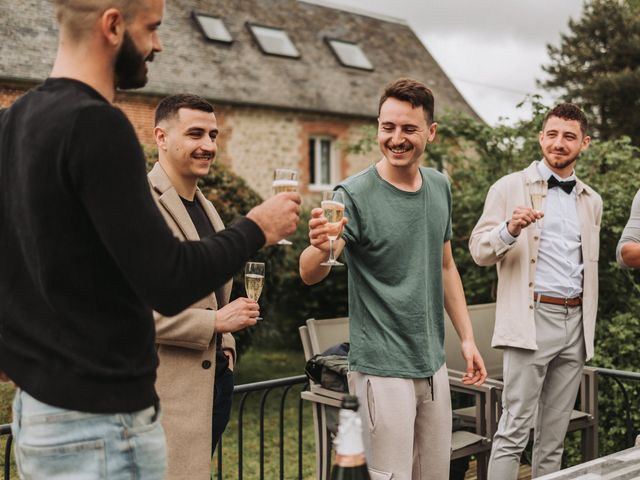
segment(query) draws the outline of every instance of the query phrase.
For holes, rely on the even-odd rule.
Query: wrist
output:
[[[510,221],[507,221],[506,224],[506,229],[509,234],[513,237],[517,237],[519,235],[520,231],[519,228],[516,232],[516,229]]]

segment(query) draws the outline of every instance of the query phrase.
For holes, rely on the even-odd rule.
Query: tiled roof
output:
[[[433,90],[436,97],[436,113],[444,107],[476,115],[407,24],[389,19],[361,14],[297,0],[167,0],[165,16],[160,32],[164,50],[150,66],[150,82],[141,92],[164,94],[183,92],[196,93],[217,102],[259,105],[286,109],[305,110],[371,117],[377,115],[377,100],[384,85],[398,77],[407,76],[424,82]],[[0,0],[0,8],[5,18],[0,23],[0,79],[15,79],[39,82],[47,76],[54,60],[57,43],[57,29],[51,4],[49,0]],[[300,53],[297,59],[264,55],[247,27],[247,23],[280,28],[286,31]],[[326,42],[326,38],[339,39],[358,44],[373,66],[372,72],[342,66]],[[233,39],[231,44],[208,41],[196,25],[191,12],[196,12],[222,18]]]

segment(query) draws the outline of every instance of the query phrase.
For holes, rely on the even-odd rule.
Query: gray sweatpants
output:
[[[449,478],[449,467],[451,448],[451,400],[446,365],[443,365],[432,378],[433,390],[429,379],[409,379],[368,375],[353,371],[349,373],[349,384],[350,392],[358,397],[362,421],[365,452],[372,480],[441,480]]]
[[[493,443],[489,465],[489,480],[517,480],[520,456],[528,441],[530,429],[534,428],[532,477],[537,477],[560,470],[564,439],[579,387],[585,356],[581,307],[567,307],[540,303],[536,304],[535,317],[538,351],[513,348],[505,348],[503,358],[504,392],[502,397],[503,411]]]

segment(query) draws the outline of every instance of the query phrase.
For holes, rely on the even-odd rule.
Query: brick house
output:
[[[378,158],[377,150],[364,155],[349,153],[347,147],[367,135],[364,127],[375,125],[378,98],[385,84],[401,76],[416,78],[431,87],[436,97],[436,112],[451,108],[478,118],[405,21],[318,4],[316,0],[168,0],[160,34],[164,49],[150,66],[149,83],[140,91],[119,93],[117,103],[132,121],[142,145],[155,146],[152,135],[154,107],[164,95],[183,92],[196,93],[210,100],[215,106],[221,133],[218,159],[244,178],[261,196],[269,196],[273,168],[280,167],[299,168],[303,193],[310,194],[362,169]],[[24,92],[46,78],[54,60],[57,43],[57,28],[50,0],[1,0],[3,13],[0,25],[0,106],[6,106]]]

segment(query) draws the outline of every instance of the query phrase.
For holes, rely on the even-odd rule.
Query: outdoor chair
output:
[[[489,428],[488,419],[484,414],[493,410],[490,402],[495,401],[496,396],[491,386],[469,386],[462,383],[462,372],[449,371],[449,379],[451,390],[471,395],[480,413],[471,426],[471,431],[461,430],[452,433],[452,460],[473,455],[478,459],[478,479],[486,479],[486,471],[491,444],[491,439],[487,433]],[[310,390],[301,393],[302,398],[311,402],[313,406],[314,429],[316,444],[316,479],[326,480],[330,479],[332,437],[337,431],[337,413],[341,403],[342,393],[326,389],[310,381]],[[335,345],[349,340],[348,317],[322,320],[308,319],[305,326],[299,328],[306,361],[314,355],[321,353]]]
[[[502,412],[501,398],[503,387],[502,380],[502,349],[491,348],[491,339],[493,334],[495,319],[495,303],[474,305],[468,307],[477,347],[483,358],[488,374],[486,384],[493,387],[492,394],[497,397],[490,402],[491,408],[483,414],[489,425],[488,433],[491,439],[496,432],[499,419]],[[581,442],[582,460],[586,462],[597,457],[598,432],[597,387],[596,369],[584,366],[579,395],[579,409],[573,410],[567,432],[581,431]],[[446,360],[448,368],[462,371],[466,371],[466,365],[460,352],[460,342],[453,326],[447,316],[445,323],[445,340]],[[475,425],[478,420],[476,406],[453,410],[456,414],[460,416],[466,425]]]

